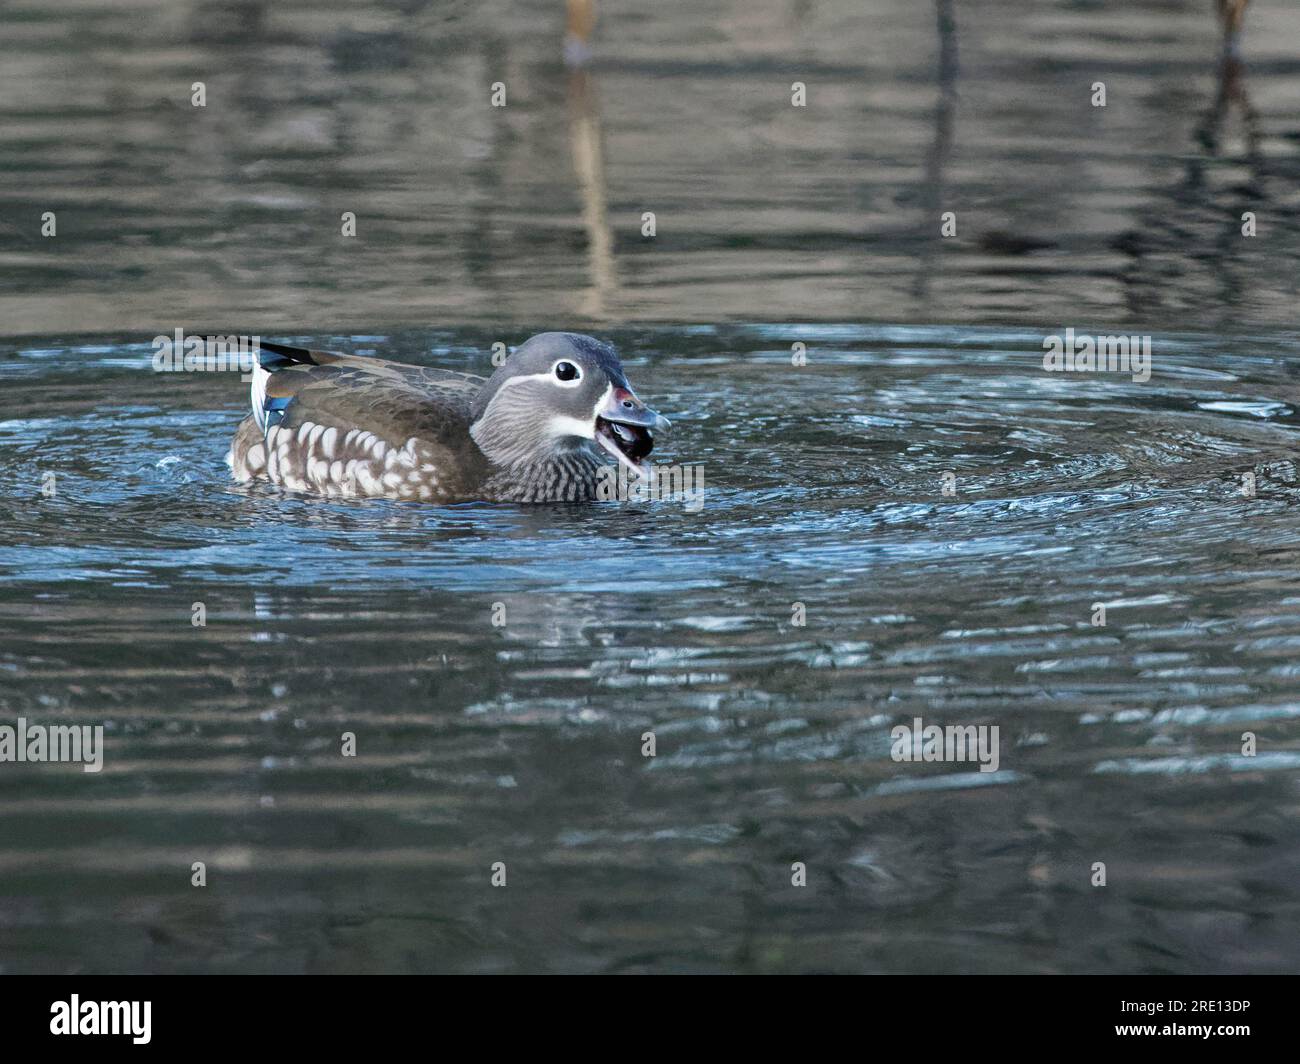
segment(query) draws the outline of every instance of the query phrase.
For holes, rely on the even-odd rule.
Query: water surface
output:
[[[565,68],[559,0],[19,2],[0,13],[0,722],[105,724],[106,767],[0,765],[0,972],[987,972],[1286,972],[1299,967],[1300,598],[1297,477],[1300,23],[1292,4],[1251,4],[1239,57],[1224,61],[1210,1],[663,0],[650,7],[604,0],[588,67]],[[619,343],[638,391],[675,422],[656,456],[704,467],[704,508],[671,503],[534,507],[333,502],[232,485],[222,458],[247,398],[233,374],[154,375],[149,340],[177,329],[266,336],[486,373],[491,346],[552,328],[585,328]],[[1065,330],[1151,336],[1152,378],[1043,371],[1043,336]],[[892,760],[890,729],[915,720],[1000,729],[1000,769]]]
[[[324,501],[231,484],[221,457],[245,398],[232,374],[154,375],[146,345],[109,337],[69,346],[0,348],[0,478],[8,514],[0,542],[0,709],[5,719],[107,724],[105,770],[8,765],[0,775],[0,954],[6,971],[1282,971],[1296,968],[1298,567],[1295,340],[1157,334],[1152,380],[1044,373],[1039,333],[975,328],[753,325],[615,331],[638,389],[674,419],[661,460],[704,464],[705,505],[459,506]],[[1000,771],[891,760],[890,727],[914,719],[1000,726]],[[490,336],[469,331],[302,339],[468,369],[486,367]],[[208,887],[188,885],[196,860],[208,863]],[[808,344],[809,365],[790,366],[790,344]],[[806,863],[808,886],[791,887],[792,863]],[[346,731],[356,733],[359,757],[339,755]],[[1257,735],[1258,755],[1242,757],[1242,733]],[[504,889],[488,884],[496,861],[508,870]],[[1107,865],[1107,886],[1090,885],[1095,861]],[[640,754],[645,732],[656,733],[657,757]],[[193,603],[205,603],[207,627],[191,625]]]

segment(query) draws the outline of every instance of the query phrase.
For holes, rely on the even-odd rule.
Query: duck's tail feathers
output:
[[[269,429],[281,422],[297,388],[304,382],[297,374],[286,374],[273,386],[269,380],[277,371],[299,366],[321,366],[335,369],[362,368],[369,372],[391,372],[390,364],[376,358],[303,348],[258,339],[259,354],[254,365],[250,396],[253,416],[265,436]]]
[[[321,364],[317,357],[329,354],[298,347],[260,340],[258,345],[261,352],[259,359],[262,365],[271,368],[280,368],[289,364]]]
[[[278,370],[297,364],[316,364],[315,353],[307,349],[259,340],[259,353],[254,365],[250,393],[252,414],[264,437],[270,428],[282,422],[291,397],[268,396],[268,383],[272,374]]]

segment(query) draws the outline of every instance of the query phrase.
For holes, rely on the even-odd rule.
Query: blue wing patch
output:
[[[263,429],[264,435],[272,427],[280,424],[285,417],[287,408],[292,398],[267,398],[264,402],[264,425]]]

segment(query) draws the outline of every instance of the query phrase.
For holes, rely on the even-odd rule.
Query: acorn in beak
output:
[[[670,424],[668,420],[644,405],[628,388],[615,386],[611,391],[608,400],[596,411],[595,440],[600,447],[639,475],[647,475],[650,467],[644,460],[652,451],[654,442],[650,429],[667,429]]]

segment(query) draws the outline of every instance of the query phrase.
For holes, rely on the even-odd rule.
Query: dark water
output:
[[[9,347],[0,356],[0,480],[12,509],[0,553],[0,670],[5,718],[108,723],[105,771],[9,765],[0,776],[6,970],[323,971],[412,970],[1281,971],[1297,964],[1297,650],[1300,639],[1295,341],[1218,341],[1194,334],[1155,337],[1151,381],[1045,374],[1038,334],[965,328],[747,326],[622,334],[634,381],[675,419],[662,459],[704,464],[705,506],[693,514],[680,503],[545,507],[334,504],[233,487],[221,459],[242,389],[230,376],[154,376],[141,346]],[[999,725],[1001,769],[891,761],[889,729],[918,715],[930,722]],[[480,366],[486,337],[402,334],[384,346],[413,360]],[[789,366],[791,337],[810,343],[810,365]],[[188,886],[194,860],[208,862],[209,886]],[[339,756],[342,732],[356,733],[359,757]],[[808,865],[808,887],[789,885],[793,861]],[[506,862],[507,887],[488,885],[493,862]],[[57,495],[40,497],[44,471],[57,471]],[[640,756],[643,732],[656,733],[657,758]],[[1108,886],[1089,885],[1095,861],[1107,864]],[[1258,755],[1240,756],[1245,731],[1258,735]],[[207,605],[207,628],[191,626],[196,601]],[[807,626],[792,626],[792,603],[805,603]]]
[[[1284,972],[1300,968],[1300,523],[1296,180],[1300,175],[1300,16],[1289,4],[1252,4],[1239,62],[1222,63],[1210,1],[917,3],[912,0],[603,4],[592,65],[579,74],[560,63],[560,3],[227,3],[51,4],[0,13],[0,722],[105,724],[105,770],[0,763],[0,972],[406,972]],[[328,502],[233,486],[222,458],[247,392],[232,374],[154,375],[148,339],[176,328],[242,332],[485,372],[491,345],[545,328],[586,327],[619,343],[637,391],[674,421],[656,457],[704,467],[703,508],[673,502],[543,507]],[[1152,375],[1045,373],[1043,337],[1064,330],[1152,335]],[[999,727],[1000,769],[892,760],[890,729],[914,720]],[[809,107],[789,107],[792,81],[808,84]],[[938,236],[942,211],[957,212],[957,236]]]

